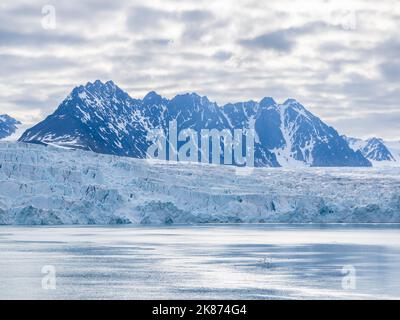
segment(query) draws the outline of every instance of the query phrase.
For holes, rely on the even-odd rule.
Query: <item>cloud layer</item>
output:
[[[278,101],[295,98],[342,133],[363,138],[375,135],[387,139],[400,139],[400,41],[397,34],[400,29],[400,7],[397,0],[376,1],[368,0],[327,1],[319,0],[291,0],[257,1],[253,0],[179,1],[166,0],[130,1],[82,0],[42,2],[4,0],[0,4],[0,113],[8,113],[27,123],[35,123],[51,113],[75,86],[99,79],[106,81],[111,79],[134,97],[141,97],[153,89],[168,98],[185,91],[195,91],[221,104],[273,96]],[[52,5],[55,10],[55,28],[46,28],[50,18],[47,11],[42,12],[43,5]]]

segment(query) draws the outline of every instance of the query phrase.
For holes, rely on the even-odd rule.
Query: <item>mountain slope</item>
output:
[[[59,145],[65,147],[71,147],[84,149],[102,153],[140,157],[145,155],[141,147],[144,142],[141,138],[145,133],[146,121],[139,112],[140,102],[133,99],[110,81],[104,84],[99,81],[76,87],[71,93],[61,104],[55,112],[40,123],[25,132],[19,140],[24,141]]]
[[[144,158],[150,143],[147,139],[148,130],[159,128],[166,132],[170,121],[177,120],[178,132],[190,128],[199,133],[202,129],[214,129],[221,130],[248,129],[254,124],[256,133],[255,150],[255,166],[371,166],[370,162],[357,151],[353,151],[338,133],[304,108],[300,103],[292,99],[278,105],[272,98],[265,98],[258,102],[252,101],[226,105],[222,107],[204,97],[191,93],[179,95],[170,100],[164,98],[154,92],[150,92],[142,99],[133,99],[111,81],[104,83],[98,80],[93,83],[75,88],[53,114],[37,125],[24,133],[20,141],[35,143],[54,144],[61,146],[79,148],[107,154]]]
[[[15,133],[18,127],[18,126],[22,123],[17,120],[7,115],[0,115],[0,139],[3,139],[8,137]]]
[[[0,144],[0,224],[115,224],[130,223],[155,224],[188,223],[209,223],[308,222],[400,222],[400,168],[359,169],[349,168],[308,168],[284,169],[256,168],[248,175],[240,175],[232,166],[218,166],[187,163],[180,165],[98,154],[79,150],[67,150],[55,147],[13,142]]]
[[[396,153],[392,152],[385,141],[376,137],[365,140],[349,137],[343,136],[353,150],[361,152],[365,158],[369,159],[374,165],[386,164],[395,163],[399,161],[397,157]]]

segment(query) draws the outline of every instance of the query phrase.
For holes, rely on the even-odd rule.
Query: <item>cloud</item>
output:
[[[380,65],[380,69],[385,78],[391,81],[395,81],[399,82],[400,80],[400,60],[396,60],[394,61],[386,62]]]
[[[262,35],[249,39],[240,40],[240,44],[251,49],[270,49],[275,50],[281,52],[287,52],[291,51],[295,44],[295,40],[291,38],[286,30],[277,31]]]
[[[196,91],[221,104],[238,101],[259,100],[265,96],[273,96],[278,101],[284,101],[289,97],[296,98],[321,118],[349,135],[363,136],[375,131],[383,137],[395,137],[398,128],[391,119],[396,119],[400,100],[399,61],[400,43],[397,39],[400,25],[399,10],[395,0],[378,3],[361,0],[348,0],[344,2],[312,0],[286,0],[258,1],[252,0],[222,1],[189,0],[184,2],[173,0],[148,0],[145,5],[139,0],[106,1],[82,0],[56,1],[57,27],[54,31],[41,28],[41,3],[35,4],[28,0],[0,2],[0,113],[15,114],[32,123],[52,112],[74,87],[96,79],[107,80],[111,79],[134,97],[141,97],[149,91],[154,90],[168,97],[188,91]],[[342,25],[349,17],[355,20],[354,29],[346,30]],[[347,119],[358,120],[357,125]],[[372,121],[375,115],[380,122]]]
[[[220,22],[216,23],[215,19],[215,15],[211,12],[207,10],[187,10],[183,11],[179,14],[179,18],[183,25],[184,26],[184,30],[181,36],[182,41],[186,42],[193,41],[200,41],[204,36],[213,31],[217,28],[219,28],[224,24]]]
[[[147,33],[152,32],[153,37],[158,32],[164,32],[169,29],[175,29],[175,33],[179,33],[179,40],[184,42],[197,41],[199,40],[215,26],[215,15],[210,11],[202,9],[180,10],[162,10],[150,7],[142,6],[138,6],[131,9],[126,20],[127,25],[129,30],[136,33],[141,32]]]
[[[45,32],[44,33],[42,29],[38,32],[27,32],[23,33],[16,31],[6,31],[0,30],[0,47],[21,46],[23,47],[28,46],[32,46],[36,47],[46,45],[61,45],[66,46],[83,44],[89,41],[80,35]]]
[[[400,138],[399,131],[400,133],[400,110],[389,112],[385,112],[383,109],[383,112],[373,112],[363,115],[359,115],[347,116],[346,118],[335,121],[330,121],[342,134],[349,134],[356,137],[365,138],[363,139],[374,137],[384,137],[389,140],[399,140]]]
[[[136,32],[140,32],[147,29],[152,29],[159,28],[163,22],[170,19],[174,19],[174,13],[168,11],[155,9],[153,8],[141,6],[137,6],[132,8],[129,13],[126,21],[128,26],[130,30]]]
[[[309,35],[318,32],[335,29],[338,30],[338,27],[336,26],[329,25],[323,22],[318,22],[314,23],[310,23],[296,27],[286,28],[288,29],[282,29],[267,33],[258,36],[253,38],[240,40],[239,42],[242,46],[247,47],[251,49],[269,49],[274,50],[280,52],[289,52],[293,49],[297,42],[299,37],[303,35]]]
[[[2,62],[2,68],[0,68],[0,74],[5,77],[14,73],[27,75],[29,73],[36,73],[41,71],[45,73],[60,70],[64,71],[73,68],[80,66],[78,62],[72,59],[68,58],[64,58],[49,56],[35,57],[24,55],[0,54],[0,59]]]
[[[196,9],[198,10],[190,10],[182,11],[179,15],[181,20],[187,23],[194,23],[196,24],[206,22],[214,19],[214,14],[211,12],[207,10],[200,10]]]
[[[217,51],[213,56],[215,59],[223,61],[229,60],[233,55],[233,53],[228,51],[220,50],[221,51]]]

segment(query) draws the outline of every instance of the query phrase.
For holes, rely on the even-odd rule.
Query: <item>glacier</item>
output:
[[[349,147],[355,151],[360,151],[365,158],[369,160],[374,167],[383,166],[400,166],[400,154],[399,150],[400,142],[392,141],[385,141],[379,138],[374,137],[364,140],[358,138],[348,137],[344,135],[342,137],[346,140],[349,145]]]
[[[77,149],[73,150],[57,146],[33,144],[20,142],[0,142],[0,224],[8,225],[111,224],[245,223],[400,223],[400,168],[255,168],[251,170],[230,166],[175,162],[165,162],[108,155]]]

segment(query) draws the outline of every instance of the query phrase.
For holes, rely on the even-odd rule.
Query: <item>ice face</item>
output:
[[[235,167],[184,163],[169,163],[97,154],[90,152],[14,142],[0,142],[0,224],[112,224],[135,223],[163,224],[176,223],[243,222],[253,223],[270,222],[400,222],[400,168],[299,168],[293,169],[271,168],[256,168],[246,175],[237,174]]]

